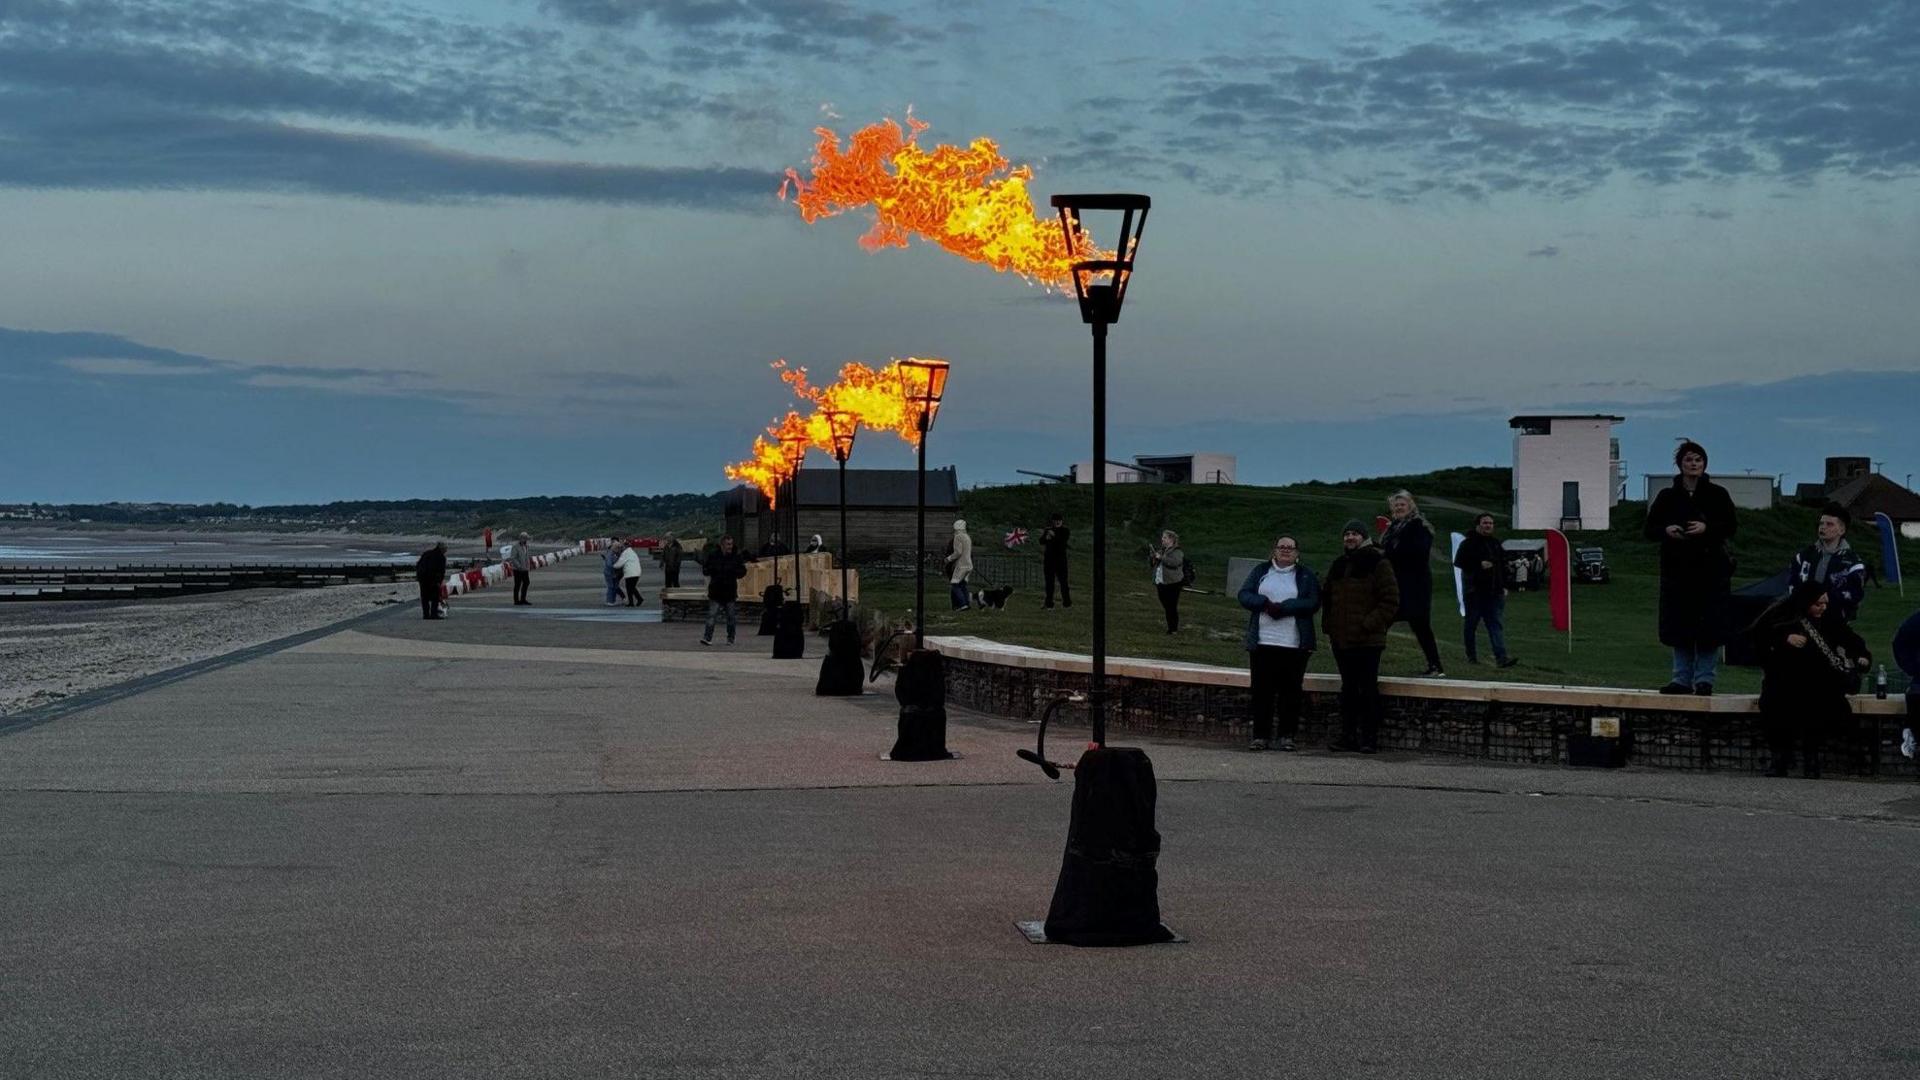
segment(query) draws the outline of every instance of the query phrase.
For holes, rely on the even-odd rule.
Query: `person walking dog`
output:
[[[973,569],[971,554],[972,544],[964,520],[956,519],[953,525],[952,547],[946,558],[949,569],[950,591],[953,611],[970,608],[971,604],[967,581]]]
[[[1342,736],[1330,748],[1375,753],[1382,710],[1377,678],[1389,628],[1399,608],[1399,592],[1391,563],[1369,539],[1365,524],[1356,519],[1348,521],[1342,531],[1343,552],[1328,570],[1321,591],[1322,627],[1330,642],[1341,680]]]
[[[1237,593],[1240,605],[1250,613],[1245,642],[1249,657],[1253,712],[1250,751],[1265,751],[1277,734],[1277,749],[1292,752],[1301,710],[1304,674],[1315,645],[1313,615],[1320,605],[1320,585],[1312,570],[1299,562],[1299,547],[1294,537],[1284,534],[1275,539],[1269,563],[1253,568]]]

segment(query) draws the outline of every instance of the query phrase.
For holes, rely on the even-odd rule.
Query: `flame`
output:
[[[824,387],[810,384],[805,367],[788,369],[784,360],[771,365],[799,399],[814,406],[807,416],[793,410],[754,441],[750,458],[725,468],[727,478],[755,485],[773,505],[780,484],[790,475],[782,450],[782,439],[797,434],[808,448],[832,453],[833,447],[830,413],[841,411],[852,413],[862,428],[895,434],[910,445],[919,444],[918,411],[908,405],[906,391],[915,379],[903,360],[895,360],[878,370],[856,361],[841,367],[838,380]]]
[[[907,113],[906,130],[889,118],[853,133],[844,152],[836,132],[820,126],[810,178],[790,168],[780,190],[784,200],[791,191],[800,214],[808,223],[871,204],[877,220],[860,242],[864,248],[907,247],[909,236],[919,236],[965,258],[1016,274],[1050,289],[1068,290],[1074,261],[1113,258],[1112,252],[1099,251],[1083,230],[1070,251],[1057,217],[1037,216],[1026,187],[1033,173],[1029,165],[1011,166],[992,139],[980,136],[965,148],[941,143],[930,152],[917,145],[917,137],[930,126]]]

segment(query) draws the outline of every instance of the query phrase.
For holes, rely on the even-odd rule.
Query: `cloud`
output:
[[[1549,258],[1558,256],[1560,253],[1560,247],[1553,245],[1547,245],[1539,248],[1530,250],[1526,252],[1526,257],[1532,258],[1539,257],[1544,257]]]
[[[542,0],[541,9],[577,22],[604,29],[625,29],[644,24],[711,40],[717,36],[774,52],[829,57],[841,55],[845,46],[879,47],[911,42],[918,44],[943,36],[930,27],[914,27],[910,35],[906,24],[890,12],[835,0]]]
[[[457,198],[532,198],[741,210],[766,201],[770,173],[719,164],[662,166],[506,156],[456,149],[411,132],[544,137],[565,145],[648,129],[673,130],[702,120],[729,127],[766,123],[775,110],[731,92],[710,93],[650,75],[641,52],[621,44],[582,44],[563,31],[462,22],[396,5],[350,2],[322,5],[294,0],[206,0],[188,5],[165,0],[0,1],[0,185],[39,188],[204,190],[308,192],[410,202]],[[368,127],[409,131],[404,138]]]
[[[90,115],[36,108],[38,100],[0,94],[0,185],[34,188],[306,192],[402,201],[490,198],[556,199],[738,211],[775,209],[774,171],[724,167],[658,167],[517,159],[460,152],[417,139],[333,131],[273,121],[116,109]]]
[[[1559,198],[1583,195],[1614,176],[1655,184],[1755,178],[1795,184],[1835,175],[1876,182],[1920,176],[1920,141],[1911,118],[1920,111],[1920,6],[1901,0],[1825,5],[1795,0],[1678,0],[1663,4],[1593,0],[1542,4],[1527,0],[1440,0],[1412,10],[1428,22],[1398,32],[1404,40],[1351,45],[1329,56],[1228,53],[1162,66],[1152,92],[1126,104],[1131,109],[1157,111],[1176,139],[1137,138],[1123,152],[1139,166],[1172,171],[1182,163],[1222,181],[1245,162],[1281,160],[1314,169],[1314,180],[1346,194],[1406,201],[1436,197],[1487,199],[1512,190]],[[1082,141],[1069,156],[1096,153]]]
[[[83,356],[61,359],[61,365],[71,370],[84,374],[104,376],[202,376],[222,373],[225,369],[218,366],[187,363],[182,364],[168,363],[141,357],[109,357]]]

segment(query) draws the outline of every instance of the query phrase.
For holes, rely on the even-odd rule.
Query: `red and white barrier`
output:
[[[510,580],[513,575],[513,568],[502,561],[482,567],[450,573],[442,584],[441,597],[443,602],[453,597]],[[610,538],[594,538],[577,542],[567,547],[532,557],[531,568],[542,569],[556,565],[560,561],[586,553],[605,550],[615,542]]]

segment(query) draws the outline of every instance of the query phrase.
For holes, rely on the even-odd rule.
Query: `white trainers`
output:
[[[1903,732],[1900,747],[1901,752],[1907,759],[1913,759],[1916,754],[1916,738],[1912,728],[1905,728]]]

